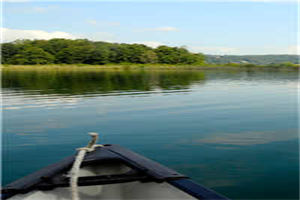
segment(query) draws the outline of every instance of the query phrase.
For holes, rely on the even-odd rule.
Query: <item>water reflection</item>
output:
[[[196,142],[196,143],[201,144],[208,144],[236,146],[244,146],[261,144],[265,144],[275,142],[289,141],[290,140],[297,139],[297,130],[285,130],[284,133],[281,129],[280,131],[275,131],[253,132],[255,131],[242,133],[243,132],[235,133],[219,133],[211,134],[210,137],[201,139],[197,141]]]
[[[276,199],[292,199],[298,197],[299,181],[299,165],[297,125],[297,95],[298,73],[293,71],[253,70],[214,70],[192,71],[125,71],[121,72],[111,71],[43,71],[39,70],[27,71],[9,71],[3,71],[2,81],[3,107],[3,180],[5,184],[74,153],[75,149],[87,143],[86,132],[94,131],[101,133],[101,143],[114,143],[127,147],[191,177],[198,182],[234,199]]]
[[[195,71],[152,71],[154,72],[136,71],[110,72],[96,71],[91,72],[89,71],[21,71],[4,71],[3,74],[2,87],[18,90],[24,92],[46,94],[75,95],[82,95],[94,93],[110,93],[116,91],[150,91],[159,88],[165,90],[176,90],[185,89],[195,82],[202,82],[205,80],[205,76],[203,72]]]

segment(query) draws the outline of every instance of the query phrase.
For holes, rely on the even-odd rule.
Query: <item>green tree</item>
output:
[[[190,53],[187,49],[183,48],[163,46],[153,49],[145,45],[139,44],[122,44],[102,42],[94,42],[83,39],[72,40],[66,39],[53,39],[49,40],[17,40],[11,43],[6,43],[2,45],[2,63],[19,64],[42,64],[55,63],[78,64],[82,63],[89,64],[123,63],[154,63],[177,64],[192,64],[204,62],[204,56],[201,54],[196,54]]]
[[[14,44],[10,43],[5,43],[1,45],[1,58],[2,58],[1,60],[3,64],[4,64],[8,63],[9,59],[17,53],[18,51],[17,47]]]
[[[109,63],[109,57],[110,53],[108,48],[99,46],[97,46],[91,51],[89,56],[86,62],[88,64],[100,64],[100,65]]]
[[[158,57],[154,51],[152,50],[148,50],[144,52],[143,52],[140,57],[141,64],[142,63],[157,63],[158,61]]]
[[[39,40],[33,41],[33,44],[34,46],[36,42],[36,45],[54,56],[63,49],[69,47],[72,43],[73,42],[72,40],[62,39],[53,39],[49,40]]]
[[[159,63],[174,64],[192,64],[196,63],[201,62],[204,60],[204,57],[199,54],[194,54],[190,53],[187,49],[183,48],[163,46],[159,46],[156,50],[155,48],[156,55],[157,53]]]
[[[13,58],[9,59],[9,63],[14,64],[25,64],[23,65],[32,64],[48,64],[53,63],[54,59],[54,56],[44,51],[43,49],[36,47],[35,47],[30,46],[23,49],[12,57]]]
[[[155,49],[155,51],[158,57],[158,61],[159,63],[172,64],[176,64],[176,56],[174,50],[174,48],[166,46],[159,46],[159,47]]]
[[[88,63],[89,58],[92,52],[93,52],[94,46],[92,43],[87,40],[75,40],[71,41],[69,40],[67,47],[62,49],[57,53],[55,55],[55,62],[58,63],[77,64],[84,63]]]
[[[61,63],[70,64],[74,63],[73,58],[73,49],[71,48],[65,48],[61,50],[55,55],[55,63]]]

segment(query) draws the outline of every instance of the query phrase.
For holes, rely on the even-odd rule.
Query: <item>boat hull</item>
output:
[[[86,200],[93,199],[174,199],[226,199],[225,197],[192,181],[186,176],[164,166],[118,145],[104,145],[87,154],[83,162],[80,170],[78,183],[79,187],[79,194],[81,198]],[[58,200],[71,199],[70,195],[69,180],[70,182],[69,172],[74,161],[76,154],[65,159],[9,184],[2,189],[2,199],[43,199],[47,200],[53,199]]]

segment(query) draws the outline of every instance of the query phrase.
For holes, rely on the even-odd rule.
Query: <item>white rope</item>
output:
[[[93,151],[97,146],[103,146],[101,145],[95,145],[98,138],[98,134],[96,133],[89,133],[89,134],[92,138],[91,140],[86,147],[81,148],[77,149],[79,151],[76,157],[71,170],[70,173],[70,179],[71,195],[71,199],[74,200],[80,200],[78,190],[78,178],[79,174],[80,166],[84,158],[86,153],[89,152]]]

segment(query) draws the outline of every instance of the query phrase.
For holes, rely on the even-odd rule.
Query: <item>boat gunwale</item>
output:
[[[227,198],[207,188],[192,181],[186,176],[181,174],[158,163],[118,145],[107,144],[102,147],[98,147],[94,151],[87,154],[82,165],[82,167],[105,161],[106,162],[120,162],[131,168],[131,173],[135,172],[135,175],[140,174],[141,176],[129,179],[125,179],[119,182],[122,183],[135,181],[146,182],[158,182],[156,183],[166,182],[184,192],[198,199],[211,199],[228,200]],[[1,190],[1,199],[7,199],[18,194],[24,194],[36,189],[42,190],[44,185],[44,190],[47,190],[47,182],[48,184],[48,190],[53,188],[51,185],[51,179],[59,174],[68,171],[71,167],[75,159],[76,153],[74,155],[67,157],[56,163],[50,165],[15,181],[5,186]],[[96,181],[92,184],[88,182],[87,185],[103,185]],[[119,181],[109,183],[109,182],[101,182],[104,184],[110,184],[117,183]],[[81,179],[87,179],[92,177],[81,177]],[[85,185],[85,184],[79,182],[80,187]],[[65,184],[62,186],[69,186]],[[123,174],[118,174],[122,176]]]

